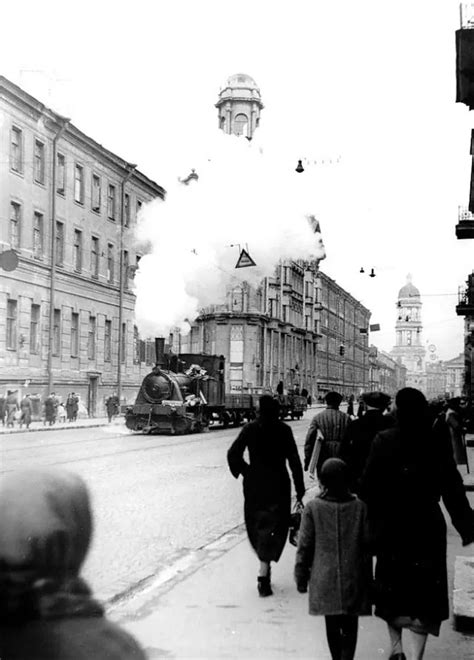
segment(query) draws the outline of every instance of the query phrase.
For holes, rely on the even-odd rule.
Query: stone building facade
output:
[[[228,134],[241,135],[251,139],[260,122],[260,112],[263,108],[260,91],[255,81],[246,74],[239,73],[230,76],[220,91],[217,103],[219,128]]]
[[[369,349],[369,361],[370,365],[369,376],[369,391],[381,391],[389,395],[393,398],[398,390],[406,386],[407,368],[400,362],[396,360],[388,353],[380,349],[375,346],[371,345]]]
[[[104,397],[118,388],[122,394],[122,402],[134,394],[144,372],[144,355],[133,319],[135,298],[132,289],[133,275],[141,255],[134,247],[132,234],[141,206],[155,198],[164,198],[165,191],[128,162],[104,148],[65,119],[0,75],[0,152],[5,155],[0,160],[0,245],[3,252],[13,249],[18,257],[18,266],[12,271],[0,271],[0,390],[12,388],[44,396],[49,389],[64,397],[69,390],[78,393],[92,415],[100,413]]]

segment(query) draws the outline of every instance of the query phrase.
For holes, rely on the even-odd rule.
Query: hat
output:
[[[347,465],[344,461],[338,458],[328,458],[322,465],[320,472],[320,480],[322,485],[329,490],[337,492],[341,492],[348,489],[349,483],[349,477]]]
[[[387,408],[391,400],[390,396],[382,392],[375,391],[362,394],[362,399],[364,403],[368,406],[382,410]]]

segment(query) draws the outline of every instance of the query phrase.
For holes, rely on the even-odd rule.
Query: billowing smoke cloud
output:
[[[325,255],[315,204],[315,191],[310,178],[295,172],[296,164],[264,148],[257,132],[253,141],[224,134],[217,130],[201,162],[189,164],[196,168],[199,178],[185,186],[177,177],[173,185],[167,187],[167,201],[154,201],[143,208],[137,230],[137,241],[151,248],[151,252],[142,258],[135,278],[136,296],[136,321],[142,337],[168,333],[170,328],[178,326],[185,332],[202,307],[223,302],[227,289],[244,281],[257,285],[263,277],[273,275],[276,266],[281,259],[323,259]],[[257,267],[235,269],[239,254],[239,247],[248,250]],[[190,173],[181,172],[182,178]]]

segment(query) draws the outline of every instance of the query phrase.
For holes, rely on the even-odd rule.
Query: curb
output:
[[[463,632],[470,632],[474,631],[474,558],[466,556],[456,556],[455,561],[454,577],[453,600],[453,608],[454,624],[455,630]]]
[[[0,429],[0,437],[3,436],[12,435],[22,433],[53,431],[57,431],[75,429],[95,428],[105,426],[122,426],[118,424],[110,424],[106,421],[98,422],[97,423],[85,424],[63,425],[59,426],[55,425],[49,426],[42,426],[37,428],[19,429],[21,428],[5,429],[6,430]]]

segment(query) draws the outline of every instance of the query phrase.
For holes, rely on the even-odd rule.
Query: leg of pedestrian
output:
[[[387,624],[390,638],[391,646],[391,654],[389,660],[404,660],[405,658],[403,653],[402,640],[402,629],[389,624]]]
[[[336,615],[326,615],[325,618],[326,632],[327,640],[332,660],[341,660],[342,642],[340,622],[340,617]]]
[[[410,660],[422,660],[423,657],[427,639],[427,634],[422,633],[418,633],[410,630],[408,633],[410,641]]]
[[[341,654],[340,656],[341,660],[353,660],[356,648],[358,635],[358,616],[342,615],[341,618]]]

